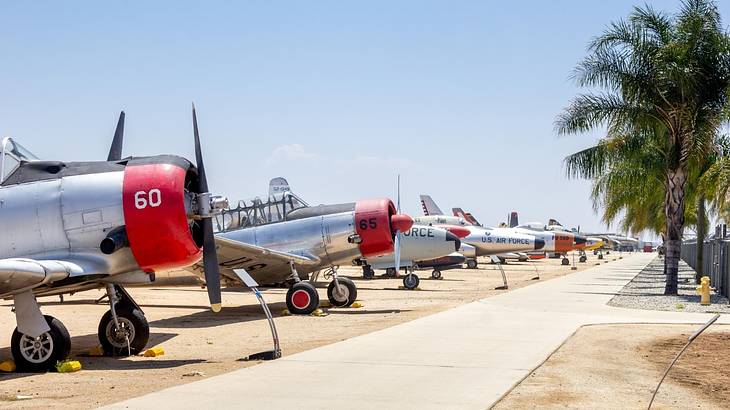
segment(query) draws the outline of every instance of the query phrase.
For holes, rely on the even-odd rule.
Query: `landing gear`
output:
[[[338,278],[339,287],[334,280],[328,285],[327,293],[328,299],[333,306],[338,307],[349,307],[354,303],[357,297],[357,289],[355,284],[348,278]]]
[[[319,305],[319,296],[317,290],[310,282],[303,282],[294,283],[287,292],[286,297],[286,304],[289,311],[293,314],[298,314],[307,315],[312,313]]]
[[[442,279],[442,274],[440,270],[438,269],[434,269],[431,274],[432,279],[434,279],[438,280]]]
[[[65,359],[70,354],[71,340],[70,335],[61,321],[49,315],[43,316],[50,329],[36,338],[19,332],[17,328],[13,332],[11,340],[11,352],[17,367],[20,371],[33,372],[40,372],[54,369],[57,361]]]
[[[413,273],[409,273],[403,277],[403,284],[406,289],[411,290],[416,289],[420,283],[420,278],[416,275]]]
[[[599,253],[598,256],[598,258],[596,259],[603,260],[604,258],[604,257],[603,253]]]
[[[119,285],[107,284],[107,294],[109,298],[110,308],[101,318],[98,328],[98,337],[106,356],[130,356],[139,354],[147,345],[149,338],[149,325],[143,312],[126,291]]]
[[[385,272],[385,276],[391,278],[397,278],[398,276],[398,272],[394,269],[396,268],[387,268]]]
[[[587,260],[587,256],[585,255],[581,255],[579,258],[579,262],[581,263],[585,263]]]
[[[563,257],[563,258],[561,262],[562,265],[565,266],[570,265],[570,261],[567,257]]]
[[[467,259],[466,264],[468,269],[476,269],[478,265],[477,260],[475,259]]]
[[[370,265],[366,265],[362,267],[363,273],[363,278],[366,279],[373,279],[375,275],[374,271]]]

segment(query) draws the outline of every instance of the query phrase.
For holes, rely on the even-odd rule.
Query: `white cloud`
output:
[[[275,148],[266,160],[266,164],[273,164],[292,161],[303,161],[315,159],[317,158],[317,154],[306,151],[303,145],[299,144],[285,144],[287,145],[282,145]]]

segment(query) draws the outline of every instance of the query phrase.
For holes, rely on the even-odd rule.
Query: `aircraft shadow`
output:
[[[401,313],[405,312],[409,312],[412,310],[394,309],[368,310],[350,310],[346,311],[335,309],[330,309],[326,312],[331,315],[357,315],[378,314]]]
[[[255,304],[232,307],[225,307],[218,313],[211,312],[208,308],[191,314],[157,320],[150,322],[150,326],[160,328],[204,328],[215,327],[234,323],[238,323],[266,319],[260,304]],[[277,317],[279,312],[286,308],[286,304],[282,302],[268,304],[269,308],[274,316]]]

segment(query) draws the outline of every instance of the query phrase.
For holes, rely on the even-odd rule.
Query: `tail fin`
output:
[[[509,220],[509,227],[512,228],[513,228],[519,225],[518,218],[518,213],[515,211],[514,211],[510,213]]]
[[[273,196],[274,194],[286,192],[291,192],[291,189],[286,179],[282,177],[277,177],[270,180],[269,187],[269,196]]]
[[[548,226],[561,226],[562,228],[562,224],[560,224],[557,220],[551,218],[550,220],[549,218]]]
[[[426,216],[433,215],[445,215],[435,203],[432,198],[428,195],[420,195],[420,199],[424,215]]]
[[[481,226],[481,225],[475,218],[471,213],[463,211],[461,208],[452,208],[452,211],[454,215],[455,216],[463,218],[468,222],[473,225],[477,226]]]

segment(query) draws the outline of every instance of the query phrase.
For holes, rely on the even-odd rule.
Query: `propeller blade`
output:
[[[400,174],[398,174],[397,179],[397,212],[400,213],[401,213],[401,208],[400,181]]]
[[[201,220],[203,235],[203,261],[206,286],[212,311],[218,313],[221,309],[221,290],[220,286],[221,278],[218,261],[212,222],[212,218],[206,217]],[[208,188],[207,179],[203,161],[195,107],[193,103],[192,109],[196,164],[198,171],[199,182],[198,187],[198,193],[208,193]]]
[[[117,161],[121,160],[122,155],[123,141],[124,125],[125,119],[125,112],[121,111],[115,131],[113,139],[108,156],[107,161]]]
[[[394,245],[395,267],[394,265],[396,274],[398,274],[400,270],[401,255],[400,250],[401,252],[400,241],[400,231],[396,231],[395,241]]]

